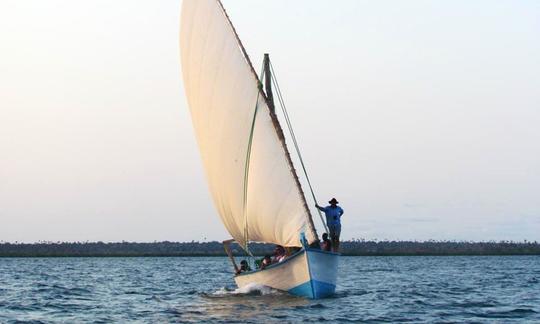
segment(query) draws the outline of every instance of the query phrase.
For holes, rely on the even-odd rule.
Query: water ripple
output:
[[[374,323],[403,322],[474,323],[519,321],[540,322],[540,295],[538,291],[540,272],[540,256],[505,256],[501,257],[342,257],[338,291],[333,297],[314,301],[292,296],[268,287],[254,285],[237,290],[230,273],[230,266],[226,258],[18,258],[0,259],[0,323],[90,322],[95,323],[126,322],[204,322],[227,323],[233,322],[254,323],[311,322],[361,322]]]

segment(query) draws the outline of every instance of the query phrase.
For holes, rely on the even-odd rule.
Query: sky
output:
[[[438,1],[222,0],[257,70],[265,53],[269,52],[319,203],[336,196],[344,209],[342,238],[420,240],[540,240],[540,1]],[[229,238],[212,205],[193,132],[180,73],[179,46],[180,1],[120,0],[115,1],[49,0],[0,1],[0,241],[19,242],[54,241],[209,241]]]

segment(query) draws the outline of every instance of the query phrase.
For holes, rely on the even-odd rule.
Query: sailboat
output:
[[[314,222],[286,143],[284,133],[275,111],[272,93],[271,65],[267,54],[264,58],[264,69],[259,78],[220,0],[184,0],[182,6],[180,40],[182,73],[190,112],[210,192],[221,220],[233,239],[250,255],[249,242],[271,243],[285,247],[291,253],[284,261],[270,265],[263,270],[256,270],[236,274],[234,278],[240,288],[253,284],[263,285],[308,298],[323,298],[335,293],[339,253],[321,251]],[[226,243],[226,249],[236,270],[238,268]],[[265,77],[265,90],[262,83],[263,73]],[[294,138],[294,143],[299,155],[297,143]]]

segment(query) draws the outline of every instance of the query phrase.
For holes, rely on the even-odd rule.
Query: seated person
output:
[[[277,263],[281,262],[285,259],[287,255],[285,250],[282,246],[278,245],[277,245],[274,250],[274,255],[272,261],[273,263]]]
[[[331,242],[328,238],[328,234],[327,233],[323,233],[322,237],[321,248],[324,251],[331,251]]]
[[[271,265],[272,261],[270,256],[268,255],[266,255],[263,259],[261,263],[260,268],[262,270],[266,268],[267,266]]]
[[[240,263],[240,267],[237,271],[236,274],[241,274],[239,273],[251,271],[251,267],[250,269],[248,262],[246,260],[242,260]]]

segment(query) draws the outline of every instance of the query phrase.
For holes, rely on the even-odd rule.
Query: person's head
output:
[[[285,253],[285,249],[280,245],[277,245],[274,250],[275,255],[281,255]]]
[[[271,262],[271,257],[268,255],[266,255],[263,259],[262,263],[266,265],[270,264]]]
[[[326,241],[327,239],[328,241],[328,234],[327,233],[323,233],[322,235],[322,239]]]
[[[240,263],[241,265],[241,269],[247,269],[248,267],[248,262],[246,260],[242,260]]]
[[[332,198],[329,202],[330,205],[335,207],[339,202],[335,199],[337,198]]]

